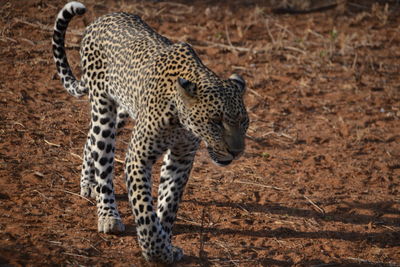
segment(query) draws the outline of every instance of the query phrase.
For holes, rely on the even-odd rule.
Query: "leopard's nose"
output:
[[[239,156],[243,151],[243,149],[229,149],[228,152],[235,158]]]

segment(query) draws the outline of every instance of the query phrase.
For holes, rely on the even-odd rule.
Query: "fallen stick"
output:
[[[45,139],[44,138],[44,142],[49,145],[51,146],[60,147],[61,145],[53,143],[50,142]]]
[[[62,189],[58,189],[56,190],[61,191],[69,194],[74,195],[86,200],[87,201],[93,205],[95,205],[95,203],[89,199],[80,195],[80,194],[75,193],[67,190]]]
[[[304,194],[303,196],[311,205],[317,209],[317,212],[318,210],[321,214],[325,214],[325,211],[317,205],[310,199],[306,196]]]

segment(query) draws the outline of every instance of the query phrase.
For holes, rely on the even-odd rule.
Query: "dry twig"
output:
[[[48,141],[45,139],[44,138],[44,142],[49,145],[51,146],[60,147],[61,145],[60,144],[56,144]]]
[[[50,198],[49,198],[45,195],[39,191],[37,190],[33,190],[33,192],[35,192],[39,194],[44,198],[48,200],[50,200]]]
[[[199,226],[202,226],[202,224],[191,220],[186,219],[180,216],[178,216],[177,219],[180,220],[181,220],[188,223]]]
[[[124,164],[124,161],[120,159],[116,158],[115,157],[115,162],[117,162],[123,164]]]
[[[316,210],[322,214],[325,214],[325,212],[322,208],[315,204],[315,202],[314,202],[306,196],[304,194],[303,196],[315,209],[316,207]]]
[[[95,203],[89,199],[85,197],[84,197],[79,194],[66,190],[62,189],[58,189],[58,191],[61,191],[69,194],[74,195],[86,200],[87,201],[93,205],[95,205]]]
[[[229,257],[229,262],[230,262],[235,266],[240,266],[235,262],[237,261],[233,259],[232,256],[231,249],[229,249],[226,245],[221,242],[216,242],[217,245],[221,247],[225,250]]]
[[[246,89],[250,91],[250,93],[251,93],[264,100],[264,97],[262,96],[257,92],[253,89],[249,88]]]
[[[84,160],[83,159],[80,155],[78,155],[72,152],[70,152],[71,155],[80,159],[80,160]]]

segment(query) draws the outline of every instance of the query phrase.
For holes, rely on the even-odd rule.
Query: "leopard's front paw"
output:
[[[168,264],[172,264],[173,263],[181,260],[184,254],[182,249],[181,248],[170,245],[169,246],[165,246],[164,249],[160,250],[150,250],[152,249],[143,250],[142,254],[147,261],[154,262],[160,262]]]
[[[113,217],[106,217],[102,218],[99,218],[98,223],[98,232],[109,233],[119,233],[125,231],[125,227],[121,220]]]

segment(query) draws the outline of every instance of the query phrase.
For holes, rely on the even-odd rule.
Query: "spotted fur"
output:
[[[91,123],[84,150],[84,158],[81,177],[81,196],[96,198],[98,217],[98,230],[105,233],[120,232],[124,230],[116,204],[112,181],[116,131],[122,125],[127,114],[136,121],[125,161],[125,176],[130,204],[135,215],[139,244],[146,259],[170,263],[179,260],[183,255],[182,250],[171,245],[172,230],[179,204],[192,167],[195,155],[201,140],[205,141],[211,159],[219,165],[228,165],[244,151],[244,138],[249,122],[243,100],[245,82],[241,77],[235,74],[228,79],[221,79],[203,64],[189,44],[185,43],[174,43],[157,33],[137,16],[126,13],[114,13],[100,17],[86,29],[80,49],[82,74],[80,82],[73,76],[65,54],[64,41],[67,25],[73,16],[83,14],[86,9],[80,2],[69,2],[58,14],[54,28],[53,51],[58,73],[65,88],[74,96],[81,96],[88,93],[91,106]],[[157,207],[153,206],[151,175],[152,166],[163,153],[164,157],[161,173],[158,194]]]

